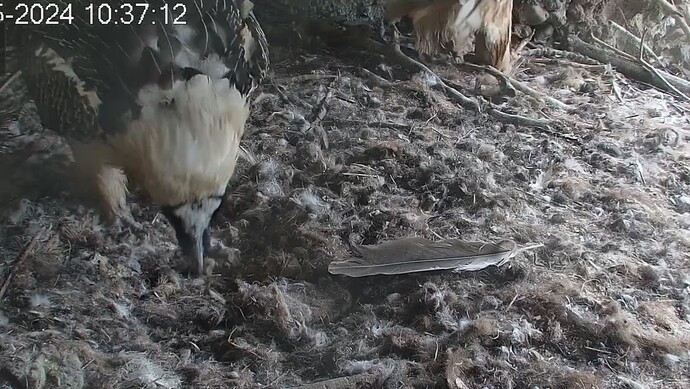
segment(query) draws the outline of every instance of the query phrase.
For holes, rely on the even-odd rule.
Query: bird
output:
[[[179,249],[199,276],[204,273],[204,259],[210,248],[209,226],[221,208],[229,181],[234,174],[246,123],[250,115],[251,96],[266,75],[269,67],[268,46],[263,30],[254,15],[253,3],[248,0],[178,0],[174,3],[163,0],[141,2],[113,1],[105,3],[82,0],[40,0],[32,3],[58,11],[61,19],[54,24],[26,25],[11,24],[7,28],[7,44],[12,45],[31,99],[44,126],[65,138],[70,146],[77,170],[95,191],[109,220],[128,220],[127,194],[133,185],[144,190],[174,229]]]
[[[513,0],[388,0],[385,5],[385,17],[388,22],[395,22],[407,17],[411,19],[415,30],[416,48],[421,54],[432,55],[437,54],[444,45],[450,45],[458,56],[463,54],[473,33],[475,35],[475,53],[476,61],[485,65],[490,65],[503,72],[509,72],[511,67],[510,50]]]

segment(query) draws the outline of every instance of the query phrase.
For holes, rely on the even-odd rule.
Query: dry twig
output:
[[[550,126],[552,122],[548,120],[531,118],[525,117],[519,115],[507,113],[499,109],[499,107],[494,104],[490,104],[488,112],[494,115],[502,122],[519,126],[523,126],[534,127],[546,130],[550,130]]]
[[[531,96],[540,101],[549,103],[561,109],[568,111],[573,110],[574,108],[560,101],[534,89],[527,85],[501,72],[497,69],[488,65],[477,65],[465,62],[464,65],[477,69],[483,70],[507,83],[514,88],[527,95]]]
[[[407,130],[411,130],[412,126],[408,124],[403,124],[391,122],[372,122],[363,120],[335,118],[331,119],[330,118],[323,121],[326,123],[336,123],[350,125],[367,126],[373,128],[385,128]]]
[[[487,112],[495,117],[500,121],[504,123],[534,128],[541,132],[573,142],[578,145],[583,142],[577,137],[555,131],[551,128],[554,122],[548,120],[531,118],[526,117],[514,114],[510,114],[500,110],[495,104],[491,104],[487,111]]]
[[[388,80],[363,67],[357,69],[360,74],[361,75],[369,79],[378,86],[384,88],[390,87],[395,85],[395,83]]]
[[[401,51],[399,44],[393,43],[393,50],[397,57],[401,59],[407,64],[415,67],[426,72],[435,78],[443,90],[452,98],[465,107],[470,107],[481,112],[483,107],[488,105],[486,112],[501,122],[523,126],[534,127],[545,131],[550,134],[558,134],[550,128],[554,123],[553,121],[541,119],[535,119],[522,116],[515,114],[511,114],[501,111],[497,105],[490,103],[483,99],[476,99],[468,98],[453,87],[449,85],[449,82],[440,77],[428,67],[422,63],[409,57]],[[567,139],[574,140],[578,139],[567,137]],[[397,43],[397,38],[393,40]]]
[[[674,18],[684,32],[689,42],[690,40],[690,27],[689,22],[685,16],[678,9],[675,5],[671,3],[666,0],[656,0],[656,3],[661,6],[664,10]]]
[[[21,76],[22,73],[20,69],[19,71],[17,71],[4,82],[0,87],[0,94],[2,94],[9,86],[11,84],[17,79]]]
[[[648,45],[643,43],[643,39],[639,38],[631,32],[626,29],[622,26],[618,24],[613,21],[610,21],[610,25],[612,26],[614,30],[618,31],[630,41],[636,45],[641,46],[648,55],[654,59],[656,63],[661,64],[661,60],[658,56]]]
[[[277,78],[275,81],[281,84],[290,83],[296,83],[308,81],[313,81],[327,79],[333,79],[338,77],[337,75],[329,74],[317,74],[305,74],[289,77],[285,77]]]
[[[486,112],[501,122],[538,128],[550,134],[559,135],[550,128],[556,123],[552,121],[541,119],[534,119],[504,112],[500,110],[497,105],[489,103],[484,98],[471,98],[466,96],[453,86],[451,86],[452,82],[444,79],[438,75],[427,66],[419,61],[412,58],[402,52],[399,42],[399,33],[394,32],[394,36],[391,44],[387,45],[382,44],[372,39],[367,39],[362,42],[357,43],[369,51],[381,53],[385,53],[386,56],[393,56],[404,66],[422,71],[433,77],[437,84],[446,94],[450,98],[464,107],[470,109],[480,112],[486,108]],[[367,123],[370,125],[378,125],[386,127],[402,127],[403,125],[388,123]],[[578,140],[567,136],[564,137],[571,140]],[[388,82],[382,83],[387,86]],[[373,77],[379,81],[378,77]]]
[[[595,36],[594,34],[590,33],[590,36],[594,42],[616,53],[622,57],[632,61],[636,60],[636,57],[620,49],[619,49],[612,45]]]
[[[399,44],[395,43],[393,47],[394,52],[397,56],[408,64],[418,68],[426,72],[434,77],[443,90],[464,107],[474,109],[478,111],[482,111],[479,102],[475,99],[469,98],[464,95],[455,89],[446,84],[444,80],[424,64],[408,56],[401,51]]]
[[[313,126],[321,122],[325,117],[327,113],[328,109],[328,104],[332,97],[334,93],[333,86],[337,78],[327,85],[327,92],[318,104],[312,111],[312,117],[310,121],[312,126]]]
[[[690,94],[690,82],[681,78],[660,70],[655,69],[648,64],[641,63],[638,59],[633,57],[632,59],[616,55],[610,51],[595,46],[582,40],[575,36],[571,36],[568,41],[575,51],[604,63],[609,63],[621,73],[630,78],[649,84],[662,90],[671,91],[676,90],[684,95]]]
[[[531,64],[552,65],[556,65],[565,64],[570,67],[575,68],[579,68],[594,72],[601,71],[606,71],[608,65],[602,65],[604,64],[596,65],[590,65],[559,58],[540,58],[536,57],[530,59],[529,62]]]
[[[42,231],[34,235],[24,248],[19,255],[17,259],[4,280],[0,289],[0,299],[3,298],[9,286],[12,279],[19,269],[29,256],[42,234]]]
[[[690,101],[690,98],[673,85],[669,83],[667,79],[655,68],[645,60],[643,55],[644,39],[646,34],[646,30],[640,39],[638,60],[646,69],[654,74],[667,88],[671,90],[686,101]]]
[[[548,58],[563,59],[587,65],[598,66],[602,65],[602,63],[593,59],[578,53],[567,51],[559,50],[551,48],[537,48],[537,49],[524,50],[521,54],[524,57],[543,57]]]

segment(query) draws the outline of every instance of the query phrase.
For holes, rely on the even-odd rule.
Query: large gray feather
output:
[[[417,272],[453,269],[455,272],[480,270],[492,265],[500,266],[519,252],[515,242],[508,240],[497,243],[471,242],[451,239],[435,242],[419,237],[412,237],[399,240],[386,242],[376,245],[359,245],[353,247],[359,256],[340,261],[334,261],[329,266],[329,273],[354,277],[361,277],[375,275],[391,275],[412,273]]]

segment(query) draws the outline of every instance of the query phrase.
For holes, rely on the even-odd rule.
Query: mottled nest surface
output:
[[[40,127],[30,109],[3,134],[1,202],[3,206],[1,236],[2,276],[14,272],[0,310],[0,379],[5,387],[52,388],[232,388],[277,387],[332,388],[557,388],[688,387],[690,363],[690,276],[688,263],[690,215],[688,124],[682,105],[669,96],[630,81],[603,67],[574,66],[568,62],[528,61],[516,78],[578,109],[567,114],[521,94],[507,103],[504,109],[527,116],[565,121],[566,127],[554,131],[568,136],[498,122],[490,116],[457,107],[431,84],[433,79],[421,73],[398,75],[392,85],[368,76],[341,55],[309,52],[287,53],[274,48],[273,79],[262,86],[244,142],[248,152],[232,181],[228,200],[213,232],[217,250],[209,278],[191,280],[178,271],[175,235],[163,217],[140,193],[132,193],[132,212],[145,228],[141,233],[103,225],[91,204],[74,191],[65,143]],[[328,275],[330,261],[350,256],[350,244],[370,244],[407,236],[493,241],[511,238],[523,246],[543,242],[543,247],[523,252],[502,267],[469,273],[436,272],[403,276],[348,279]],[[458,67],[434,65],[435,70],[471,91],[479,75]],[[36,243],[20,265],[11,270],[30,240]]]

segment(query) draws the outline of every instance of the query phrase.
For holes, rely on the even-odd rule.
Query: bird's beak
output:
[[[162,207],[162,210],[175,230],[179,246],[181,248],[184,258],[188,261],[189,267],[196,268],[197,276],[203,276],[204,270],[204,258],[209,246],[208,228],[213,216],[219,208],[222,198],[212,197],[200,201],[187,203],[174,207]]]
[[[186,260],[191,273],[196,273],[197,276],[202,276],[204,272],[204,259],[208,241],[207,236],[207,222],[202,220],[203,224],[195,225],[184,219],[180,218],[170,211],[166,211],[175,230],[179,246],[185,260]]]
[[[197,276],[202,276],[204,271],[204,253],[205,255],[203,233],[199,236],[195,237],[193,245],[193,250],[191,254],[191,259],[190,257],[192,263],[196,263],[197,267]]]

